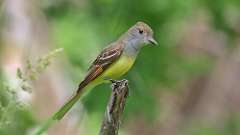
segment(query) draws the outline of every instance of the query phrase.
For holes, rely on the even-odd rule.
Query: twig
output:
[[[127,80],[123,80],[119,81],[111,80],[112,82],[112,93],[106,110],[104,119],[102,123],[101,129],[99,135],[116,135],[118,134],[119,126],[121,122],[121,117],[123,113],[125,105],[126,100],[128,95],[128,90],[129,90],[128,86],[128,82]]]

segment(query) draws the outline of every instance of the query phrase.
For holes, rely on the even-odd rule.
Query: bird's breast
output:
[[[122,55],[119,59],[108,68],[103,74],[104,77],[109,78],[116,79],[123,75],[131,68],[134,63],[135,59],[135,57],[128,56],[124,55]]]

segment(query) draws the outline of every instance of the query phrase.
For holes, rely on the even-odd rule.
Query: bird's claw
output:
[[[125,86],[128,84],[128,80],[125,79],[121,80],[115,80],[111,78],[103,78],[106,80],[111,82],[112,83],[112,87],[115,88],[115,87],[119,87],[119,83],[120,85],[123,81]]]

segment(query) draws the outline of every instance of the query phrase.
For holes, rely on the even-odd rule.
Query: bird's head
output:
[[[153,37],[153,31],[150,26],[143,22],[137,22],[136,24],[129,29],[127,33],[129,33],[126,35],[130,37],[129,40],[131,41],[135,41],[137,45],[138,43],[140,47],[141,44],[145,44],[156,45],[158,44],[156,40]]]

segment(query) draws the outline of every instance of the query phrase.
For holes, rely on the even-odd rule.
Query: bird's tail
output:
[[[42,135],[48,128],[59,120],[61,120],[65,115],[72,107],[80,98],[83,94],[85,90],[87,85],[82,85],[80,84],[78,89],[74,96],[66,103],[49,119],[40,126],[33,135]]]
[[[84,85],[81,83],[78,88],[76,93],[75,93],[73,97],[69,98],[71,99],[61,107],[58,112],[55,113],[53,117],[54,120],[61,120],[65,115],[73,106],[80,98],[83,94],[85,90],[85,87],[88,85]]]

